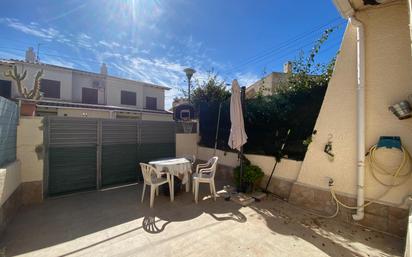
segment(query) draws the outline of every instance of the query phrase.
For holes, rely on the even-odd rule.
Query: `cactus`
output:
[[[17,68],[15,65],[13,68],[9,70],[4,73],[5,77],[9,77],[13,79],[16,83],[18,91],[21,96],[22,97],[26,99],[39,100],[41,96],[40,93],[40,80],[43,74],[43,70],[38,71],[35,77],[33,89],[32,90],[28,90],[22,83],[22,81],[26,78],[27,74],[27,70],[24,70],[22,74],[17,72]]]

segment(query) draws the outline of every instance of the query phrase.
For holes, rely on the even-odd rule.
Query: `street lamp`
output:
[[[184,71],[187,77],[188,81],[188,101],[190,104],[190,95],[191,83],[191,79],[193,75],[196,71],[194,69],[190,68],[186,68],[185,70],[184,68]]]

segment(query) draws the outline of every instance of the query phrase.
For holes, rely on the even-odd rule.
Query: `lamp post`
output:
[[[193,75],[196,71],[192,68],[187,68],[185,69],[184,70],[184,71],[187,77],[188,81],[188,99],[189,105],[191,101],[190,98],[191,82],[191,79]]]

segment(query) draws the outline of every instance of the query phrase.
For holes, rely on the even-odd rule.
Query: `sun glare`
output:
[[[143,26],[155,22],[156,18],[160,16],[161,12],[161,6],[159,1],[147,0],[120,0],[108,2],[107,8],[109,13],[110,19],[114,20],[119,21],[128,25],[139,26]]]

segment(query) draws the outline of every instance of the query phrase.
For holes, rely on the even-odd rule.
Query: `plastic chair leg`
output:
[[[141,201],[143,204],[145,192],[146,187],[146,183],[143,184],[143,189],[142,194]]]
[[[170,197],[170,201],[173,202],[172,195],[171,193],[173,188],[172,187],[171,180],[169,176],[168,178],[169,192]]]
[[[155,195],[156,187],[155,185],[151,185],[151,189],[150,200],[150,208],[152,208],[154,204],[154,199]]]
[[[199,184],[196,180],[194,184],[195,186],[195,202],[197,205],[198,202],[198,198],[199,188]]]
[[[213,180],[211,184],[212,185],[213,191],[213,197],[216,202],[216,192],[215,183]]]

